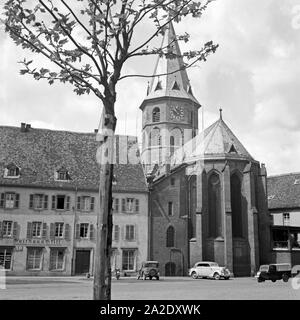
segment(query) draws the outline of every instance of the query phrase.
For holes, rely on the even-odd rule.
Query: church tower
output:
[[[170,22],[162,41],[161,48],[169,47],[175,58],[167,59],[163,56],[158,58],[156,64],[152,80],[148,88],[147,95],[140,107],[143,113],[142,130],[143,130],[142,153],[142,157],[145,167],[146,173],[150,173],[156,164],[160,167],[167,163],[175,150],[191,139],[197,134],[198,124],[198,110],[201,106],[193,94],[191,86],[184,65],[181,53],[172,22]]]

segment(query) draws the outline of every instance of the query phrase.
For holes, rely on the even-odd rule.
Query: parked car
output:
[[[152,279],[153,278],[157,278],[155,279],[159,280],[159,265],[158,261],[146,261],[141,263],[143,264],[138,272],[137,277],[138,281],[141,277],[145,281],[148,277],[151,281]]]
[[[256,275],[258,283],[259,282],[263,282],[266,280],[270,280],[273,282],[275,282],[282,279],[284,282],[288,282],[289,278],[292,276],[291,273],[291,265],[287,263],[283,263],[281,264],[280,264],[261,265],[259,270]]]
[[[217,280],[221,279],[222,278],[228,280],[230,277],[230,271],[225,267],[221,267],[215,262],[211,262],[207,261],[209,262],[197,262],[189,271],[189,277],[190,275],[193,279],[202,278],[213,278]]]

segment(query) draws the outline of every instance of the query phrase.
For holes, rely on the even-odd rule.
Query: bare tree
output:
[[[212,0],[199,1],[187,0],[42,0],[35,1],[17,0],[8,0],[4,6],[4,18],[5,30],[16,44],[46,58],[49,62],[50,67],[33,67],[33,61],[25,59],[20,63],[24,66],[19,73],[31,75],[37,80],[46,79],[50,85],[57,81],[71,84],[78,95],[93,93],[100,99],[104,108],[104,119],[99,151],[100,171],[99,191],[100,209],[98,213],[97,228],[97,243],[95,253],[94,286],[94,299],[106,300],[111,298],[110,273],[110,258],[112,227],[112,186],[113,167],[110,162],[113,147],[112,139],[116,126],[115,108],[116,96],[116,86],[118,81],[134,76],[149,77],[153,75],[139,74],[122,74],[124,64],[130,59],[141,56],[152,55],[164,56],[168,59],[179,58],[177,54],[173,52],[171,44],[163,48],[156,48],[153,44],[153,40],[158,36],[165,33],[166,29],[171,21],[178,22],[184,17],[191,16],[199,19]],[[202,48],[182,53],[180,57],[185,59],[186,63],[182,68],[188,68],[201,61],[205,61],[208,55],[216,50],[217,46],[210,41],[204,44]],[[147,20],[152,22],[154,30],[150,35],[142,39],[134,39],[138,28]],[[186,34],[176,36],[176,40],[188,42],[190,36]]]

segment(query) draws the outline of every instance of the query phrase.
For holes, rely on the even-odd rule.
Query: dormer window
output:
[[[294,184],[295,185],[296,185],[300,184],[300,179],[295,179]]]
[[[237,153],[237,152],[233,144],[232,144],[230,149],[229,152],[230,153]]]
[[[4,177],[7,178],[19,178],[20,174],[20,168],[13,163],[10,163],[5,169],[4,173]]]
[[[56,171],[55,178],[55,180],[62,181],[66,181],[71,180],[70,176],[68,172],[65,168],[60,168],[60,169]]]
[[[161,90],[162,90],[162,86],[161,81],[158,81],[154,91]]]
[[[180,88],[177,82],[178,81],[174,81],[172,88],[172,90],[180,90]]]

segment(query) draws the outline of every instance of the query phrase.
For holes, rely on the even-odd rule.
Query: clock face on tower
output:
[[[171,106],[170,109],[170,116],[171,120],[183,120],[184,116],[184,111],[182,106],[174,105],[176,106]]]

